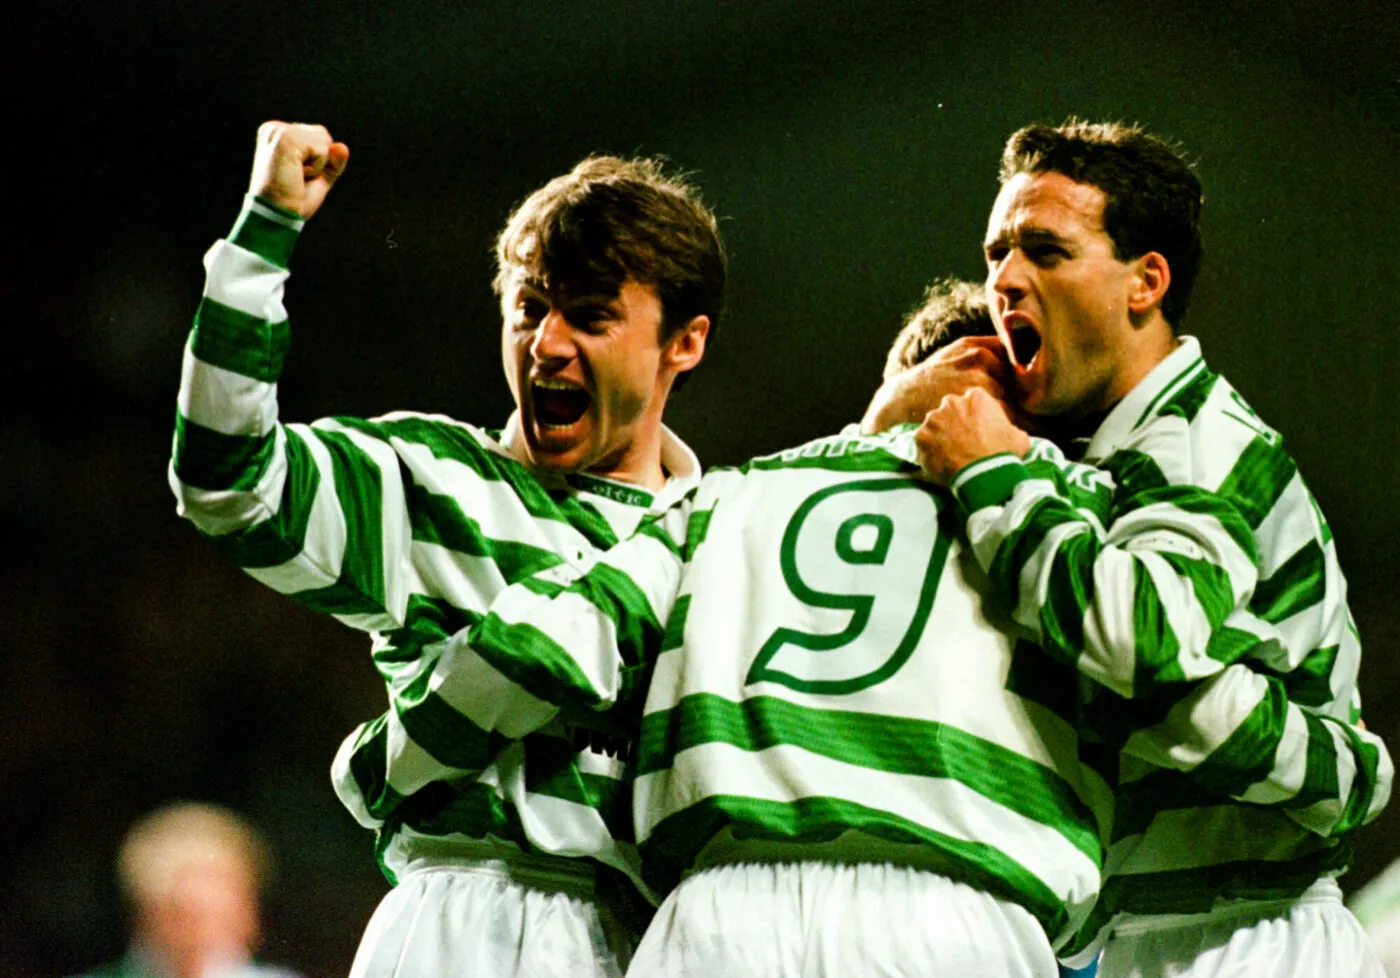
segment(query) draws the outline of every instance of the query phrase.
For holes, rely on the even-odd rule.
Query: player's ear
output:
[[[1171,273],[1169,264],[1164,256],[1158,252],[1152,251],[1138,258],[1134,263],[1133,281],[1128,300],[1129,311],[1135,315],[1142,315],[1155,307],[1159,307],[1167,292],[1171,281]]]
[[[688,371],[697,366],[703,358],[710,325],[709,316],[700,315],[693,318],[676,330],[662,348],[662,363],[677,373]]]

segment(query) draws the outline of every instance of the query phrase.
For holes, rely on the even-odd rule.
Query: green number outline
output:
[[[916,488],[928,493],[929,487],[912,479],[877,479],[838,484],[813,493],[796,509],[785,530],[780,551],[780,564],[785,582],[794,596],[806,604],[817,607],[852,610],[852,619],[840,633],[817,635],[785,627],[778,628],[762,645],[746,677],[746,685],[764,681],[775,682],[804,693],[843,695],[871,687],[889,678],[907,662],[921,638],[933,605],[951,541],[952,532],[947,523],[948,508],[932,498],[937,516],[936,536],[911,624],[891,656],[878,668],[864,675],[842,680],[820,680],[804,679],[769,667],[770,660],[788,643],[815,653],[834,650],[852,642],[866,629],[875,599],[873,595],[835,595],[813,590],[800,579],[794,555],[800,530],[811,510],[831,495],[854,491],[882,491]],[[890,542],[893,524],[882,514],[865,513],[847,519],[838,530],[836,544],[840,556],[849,563],[883,563]],[[852,520],[877,525],[877,544],[869,551],[852,551],[849,544]]]

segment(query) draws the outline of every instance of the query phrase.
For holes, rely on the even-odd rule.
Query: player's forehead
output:
[[[1104,192],[1094,185],[1079,182],[1057,172],[1016,174],[1004,184],[992,207],[984,240],[986,246],[1007,245],[1031,239],[1060,240],[1103,234]]]
[[[571,278],[551,278],[546,272],[523,266],[512,266],[507,275],[503,293],[508,302],[523,296],[563,306],[585,303],[610,302],[620,298],[624,286],[633,281],[630,277],[615,283],[609,278],[600,279],[590,276],[578,276]]]

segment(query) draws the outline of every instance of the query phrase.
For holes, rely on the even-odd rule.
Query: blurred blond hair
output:
[[[119,852],[117,866],[120,883],[127,896],[138,905],[149,905],[165,898],[180,877],[192,870],[203,872],[233,869],[246,873],[258,891],[268,882],[272,869],[270,849],[251,825],[228,809],[207,803],[180,802],[157,809],[140,820],[129,830]]]

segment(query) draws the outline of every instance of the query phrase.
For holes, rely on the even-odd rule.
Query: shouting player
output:
[[[1106,775],[1118,783],[1104,890],[1083,937],[1109,935],[1100,967],[1104,978],[1164,976],[1379,976],[1379,967],[1333,878],[1349,865],[1348,832],[1376,816],[1388,797],[1394,770],[1383,743],[1360,728],[1356,683],[1360,652],[1331,532],[1279,437],[1203,359],[1196,339],[1179,335],[1200,257],[1200,182],[1172,147],[1134,127],[1073,121],[1057,128],[1033,124],[1009,138],[985,241],[987,298],[1014,374],[1015,399],[1031,415],[1060,421],[1065,450],[1111,474],[1114,486],[1108,519],[1098,527],[1021,460],[1033,442],[978,389],[945,399],[919,432],[921,457],[933,480],[954,490],[971,549],[1019,624],[1033,632],[1048,666],[1072,666],[1091,681],[1087,700],[1060,708],[1083,710],[1082,734],[1106,745]]]
[[[350,151],[323,127],[272,122],[260,128],[249,192],[232,232],[206,255],[207,283],[185,354],[171,476],[180,511],[219,550],[271,588],[373,635],[373,657],[390,694],[391,709],[347,739],[332,768],[337,793],[362,824],[377,830],[380,861],[394,886],[375,913],[351,970],[355,978],[618,975],[634,942],[614,902],[598,892],[607,867],[638,878],[622,760],[561,721],[526,737],[507,721],[490,744],[470,745],[460,736],[451,697],[471,691],[443,691],[437,665],[445,639],[474,620],[509,582],[552,569],[580,571],[646,517],[676,504],[700,478],[695,457],[661,422],[672,387],[700,362],[720,314],[727,270],[715,219],[690,186],[666,175],[655,161],[592,157],[532,194],[509,219],[497,246],[502,358],[517,409],[500,432],[437,416],[399,413],[372,420],[336,417],[305,425],[280,423],[275,395],[290,335],[282,299],[289,258],[302,229],[346,167]]]
[[[1054,978],[1053,944],[1068,939],[1089,909],[1098,886],[1101,848],[1094,811],[1105,801],[1103,782],[1083,778],[1073,726],[1008,684],[1017,630],[980,597],[986,580],[953,534],[952,499],[918,480],[909,425],[886,435],[841,434],[705,475],[691,507],[649,522],[570,586],[531,581],[504,591],[483,621],[453,642],[443,661],[481,696],[462,713],[486,743],[504,719],[545,724],[559,716],[640,727],[633,789],[643,869],[653,886],[671,891],[644,939],[630,972],[642,976],[1000,975]],[[909,328],[946,340],[949,325],[987,318],[977,292],[944,283]],[[1031,465],[1092,509],[1105,503],[1110,489],[1094,471],[1068,482],[1052,445]],[[905,332],[896,343],[895,367],[937,345]]]

